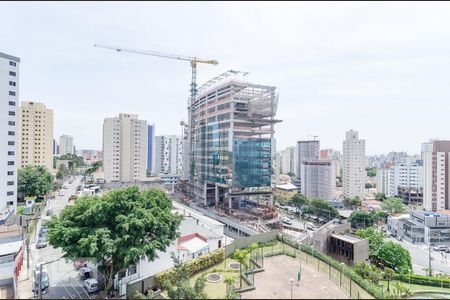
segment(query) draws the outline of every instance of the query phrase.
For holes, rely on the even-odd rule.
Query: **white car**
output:
[[[65,191],[62,189],[61,189],[59,194],[60,196],[64,196],[65,195]]]
[[[84,284],[88,292],[89,293],[93,293],[99,291],[99,285],[97,280],[95,279],[89,278],[91,279],[86,279],[84,282]]]

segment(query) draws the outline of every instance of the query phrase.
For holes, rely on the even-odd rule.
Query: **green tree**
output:
[[[400,245],[392,241],[388,241],[383,243],[378,250],[377,256],[379,260],[389,267],[394,269],[399,273],[405,274],[411,272],[412,268],[411,256],[408,250],[404,248]]]
[[[386,199],[386,195],[383,193],[376,193],[375,195],[375,199],[381,201],[385,200]]]
[[[53,176],[45,167],[41,166],[34,167],[30,166],[26,166],[18,171],[18,191],[24,193],[25,197],[31,197],[35,196],[44,195],[51,191],[54,178]]]
[[[404,213],[408,210],[406,206],[403,202],[401,198],[394,197],[390,197],[390,198],[385,199],[381,205],[381,208],[389,214]]]
[[[65,178],[69,175],[69,171],[66,166],[65,164],[61,164],[58,166],[58,170],[56,174],[56,178],[59,180],[64,181]]]
[[[141,193],[137,186],[124,189],[117,189],[104,194],[100,197],[81,197],[74,204],[65,208],[58,217],[52,218],[48,223],[48,231],[49,243],[56,248],[61,248],[65,253],[65,257],[72,260],[76,260],[80,258],[88,258],[92,261],[101,263],[99,270],[104,276],[106,289],[110,288],[114,274],[141,258],[146,257],[150,262],[157,258],[157,251],[164,251],[178,235],[177,229],[182,219],[181,215],[171,213],[171,200],[160,190],[150,189]]]
[[[386,222],[389,215],[384,211],[378,211],[374,213],[373,214],[373,218],[374,222],[377,221],[382,220],[380,221]]]
[[[300,193],[297,193],[292,196],[290,200],[292,204],[299,208],[300,208],[309,204],[309,202],[308,198],[304,195]]]
[[[226,299],[235,299],[236,297],[236,293],[233,286],[235,282],[235,278],[230,276],[226,276],[228,277],[225,277],[224,282],[226,285]]]
[[[351,224],[353,228],[365,228],[373,226],[373,216],[371,213],[364,211],[353,211],[350,215],[348,220]]]
[[[167,292],[170,299],[208,299],[207,295],[204,291],[206,284],[206,275],[204,274],[198,278],[196,280],[193,287],[190,285],[189,274],[187,266],[184,264],[173,255],[171,256],[174,261],[174,267],[175,271],[172,283],[168,281],[162,284],[167,291]]]
[[[350,207],[356,208],[357,207],[362,205],[362,203],[361,199],[357,196],[353,198],[345,198],[343,202],[345,206]]]
[[[370,227],[366,229],[360,229],[356,230],[355,235],[361,238],[363,238],[368,239],[369,243],[369,251],[370,257],[376,257],[378,254],[379,248],[385,243],[386,237],[384,233],[380,231],[375,230],[373,227]]]
[[[103,164],[102,165],[102,161],[96,161],[98,162],[94,162],[86,171],[86,174],[91,174],[95,172],[100,168],[101,168]]]
[[[393,269],[385,267],[384,270],[384,276],[387,281],[388,285],[387,286],[387,291],[390,292],[390,282],[394,279],[395,275],[395,271]]]
[[[369,188],[375,187],[370,183],[365,183],[365,188],[367,189],[371,189]]]
[[[369,177],[375,177],[376,175],[376,168],[367,168],[365,169],[367,173],[368,178]]]
[[[283,196],[279,195],[275,195],[274,200],[276,202],[283,206],[290,205],[291,203],[290,199],[287,198]]]
[[[328,201],[316,198],[312,198],[309,203],[309,207],[314,214],[320,217],[323,217],[329,220],[339,217],[339,213],[338,212]]]

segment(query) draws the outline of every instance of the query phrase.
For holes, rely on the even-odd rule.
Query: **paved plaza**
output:
[[[241,299],[291,299],[291,285],[290,278],[296,279],[297,272],[299,271],[299,258],[295,259],[285,255],[280,255],[263,259],[265,272],[255,273],[255,283],[256,289],[251,291],[241,293]],[[297,280],[294,281],[292,292],[294,299],[348,299],[347,294],[335,283],[328,278],[328,274],[324,272],[320,272],[313,268],[302,263],[302,272],[300,286],[297,286]]]

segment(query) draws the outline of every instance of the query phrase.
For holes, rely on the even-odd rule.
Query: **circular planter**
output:
[[[220,282],[223,278],[221,274],[217,273],[211,273],[207,275],[206,280],[211,283],[215,283]]]
[[[230,263],[228,266],[229,269],[235,270],[239,270],[240,268],[240,264],[235,262],[236,263]]]

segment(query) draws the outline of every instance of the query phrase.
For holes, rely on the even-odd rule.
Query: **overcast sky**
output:
[[[359,130],[360,137],[366,139],[366,153],[372,154],[403,150],[411,154],[420,152],[420,144],[432,138],[450,139],[450,3],[267,3],[124,3],[120,2],[76,3],[26,3],[0,2],[0,51],[21,57],[20,100],[43,102],[54,111],[54,135],[71,134],[78,149],[102,149],[102,119],[124,112],[134,113],[156,125],[156,134],[181,134],[180,120],[187,120],[186,101],[189,94],[190,67],[188,62],[118,52],[93,47],[94,42],[216,59],[219,66],[199,65],[198,83],[230,69],[250,72],[248,80],[277,87],[280,95],[277,116],[282,122],[276,126],[277,151],[311,135],[319,135],[322,148],[334,148],[341,151],[346,129]]]

